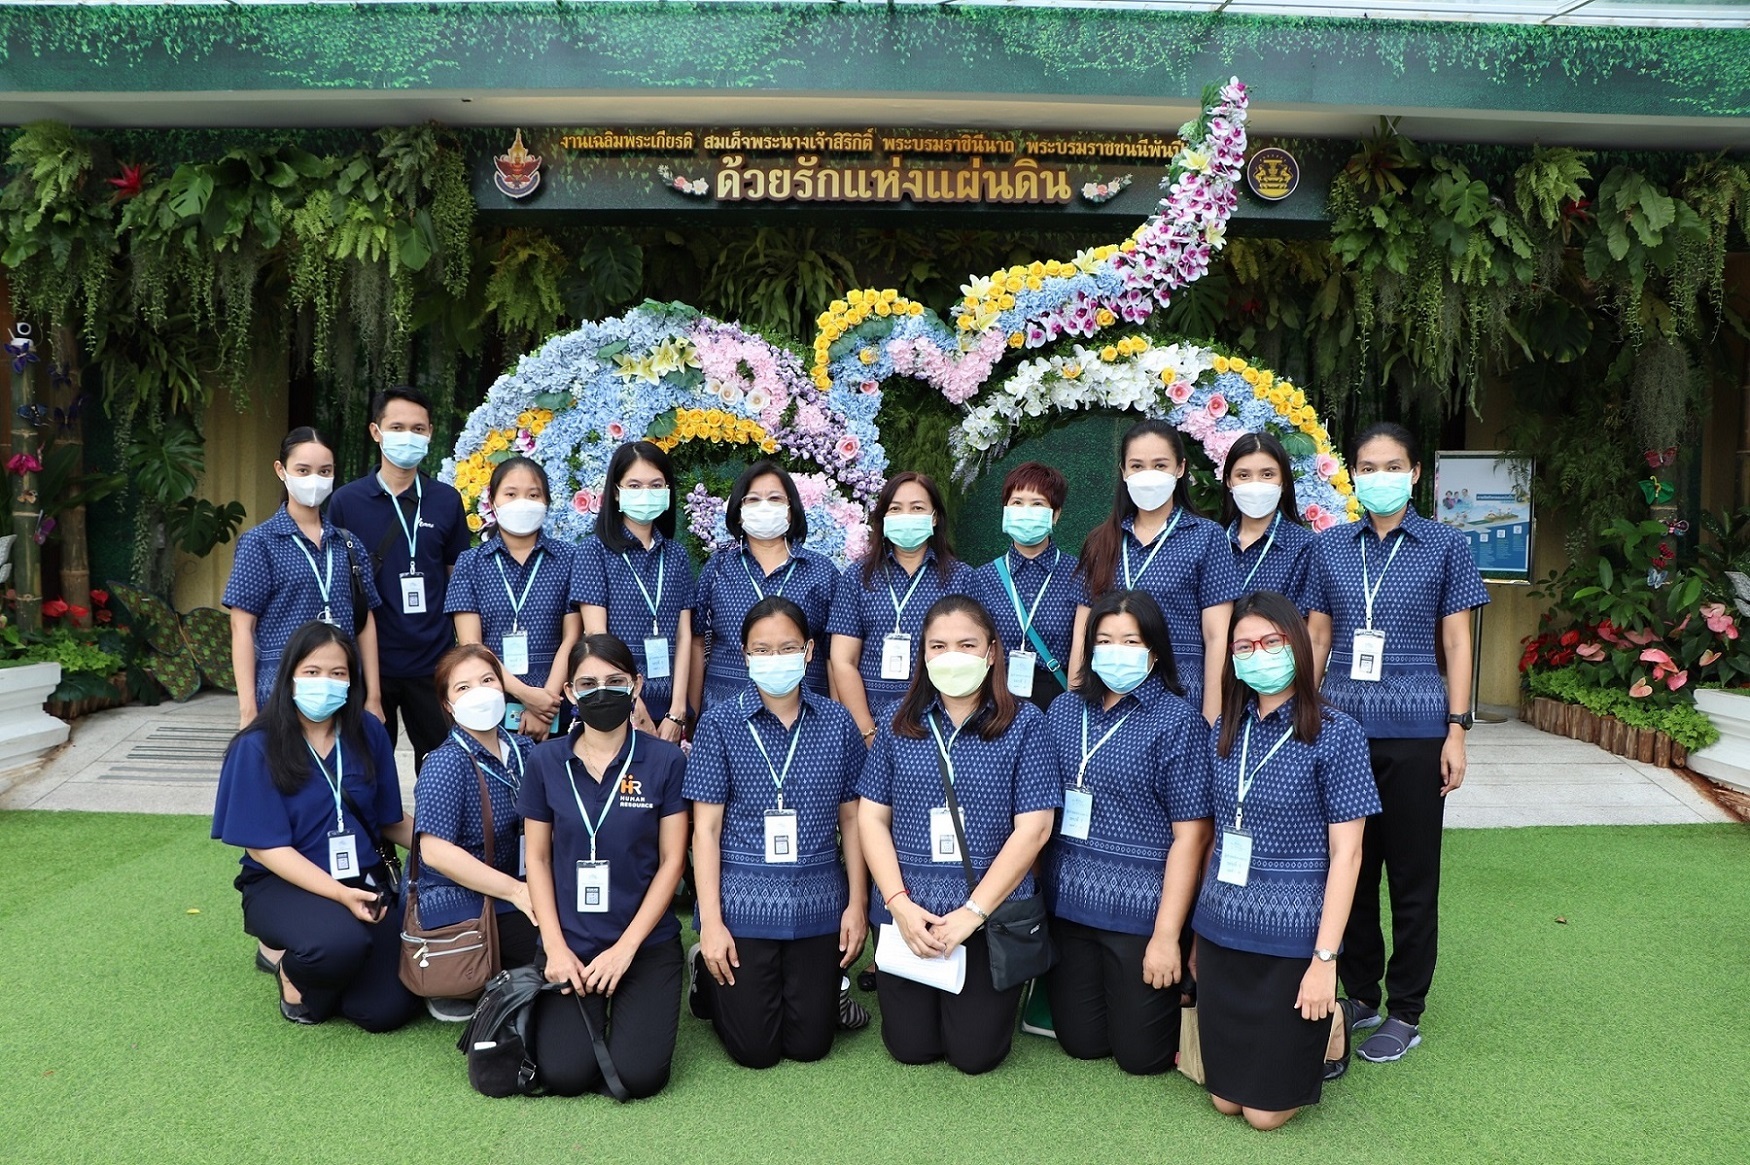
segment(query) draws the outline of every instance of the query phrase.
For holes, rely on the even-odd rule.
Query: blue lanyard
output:
[[[401,497],[391,491],[379,472],[378,481],[388,496],[393,510],[408,542],[410,570],[416,567],[417,544],[423,505],[423,491],[420,479],[416,472],[414,483],[414,489],[416,497],[416,508],[412,527],[410,529],[400,503]]]
[[[593,823],[583,805],[572,765],[578,758],[568,756],[566,769],[580,817],[590,839],[590,860],[595,862],[597,855],[597,835],[606,818],[616,803],[622,786],[633,759],[637,733],[636,729],[630,729],[626,759],[618,775],[613,782],[613,787],[599,815]]]
[[[537,549],[520,597],[513,594],[503,562],[503,556],[508,550],[502,552],[494,558],[507,596],[510,602],[513,616],[511,630],[514,635],[520,628],[520,614],[525,604],[543,559],[544,550]]]
[[[1055,553],[1052,565],[1047,571],[1045,580],[1036,596],[1030,609],[1023,613],[1022,605],[1007,562],[1007,552],[996,561],[998,572],[1003,581],[1014,608],[1023,637],[1027,636],[1032,628],[1034,618],[1052,578],[1052,574],[1061,559],[1061,549]]]
[[[638,571],[633,565],[627,553],[622,551],[621,556],[628,570],[639,589],[652,616],[652,636],[660,635],[659,612],[663,592],[666,566],[666,557],[654,542],[651,549],[656,550],[659,562],[655,599],[652,598]]]
[[[742,564],[750,584],[762,600],[767,597],[764,588],[753,573],[748,563],[751,553],[743,549]],[[782,579],[778,583],[773,593],[782,597],[784,588],[794,571],[797,560],[792,552]]]
[[[336,833],[345,832],[343,813],[343,799],[342,788],[344,780],[344,763],[341,743],[337,733],[334,744],[335,773],[331,775],[327,766],[306,738],[306,746],[330,788],[334,799],[336,818]]]
[[[1185,511],[1181,508],[1176,510],[1172,519],[1165,529],[1158,535],[1149,553],[1136,577],[1146,577],[1147,572],[1153,561],[1175,530]],[[1129,550],[1129,541],[1125,540],[1122,545],[1122,552],[1126,589],[1135,589],[1136,585],[1132,573]]]
[[[507,760],[501,764],[506,775],[501,777],[494,767],[488,766],[485,771],[501,784],[510,789],[513,794],[520,792],[521,781],[525,775],[525,764],[522,754],[513,741],[508,740],[501,729],[499,736],[504,742],[507,753]],[[466,737],[458,730],[452,729],[451,736],[465,751],[469,751],[470,738]],[[508,759],[514,757],[517,771],[515,781],[508,779],[510,768]]]
[[[322,600],[322,622],[332,622],[331,590],[332,586],[332,539],[325,538],[325,573],[317,569],[315,559],[301,537],[294,534],[294,541],[307,560],[318,587]]]
[[[911,584],[906,591],[904,599],[900,599],[894,589],[891,580],[891,562],[884,574],[895,614],[894,633],[898,635],[901,631],[901,619],[905,608],[930,566],[926,561],[920,565],[916,574],[912,576]]]
[[[1279,511],[1275,516],[1267,533],[1265,545],[1257,560],[1247,574],[1242,586],[1243,591],[1248,590],[1253,579],[1273,546],[1282,517]]]
[[[782,771],[777,770],[773,765],[770,755],[751,720],[747,722],[747,728],[762,756],[765,761],[777,791],[777,809],[784,810],[783,790],[802,734],[801,730],[806,711],[805,707],[799,709],[797,721],[791,731],[791,741]]]

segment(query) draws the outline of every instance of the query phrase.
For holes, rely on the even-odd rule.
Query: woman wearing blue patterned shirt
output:
[[[1435,970],[1438,936],[1438,901],[1444,798],[1462,785],[1466,766],[1465,732],[1471,727],[1472,639],[1470,610],[1490,601],[1465,540],[1456,530],[1416,514],[1409,497],[1421,471],[1413,436],[1399,425],[1379,423],[1360,434],[1351,455],[1357,496],[1368,513],[1366,520],[1329,529],[1318,538],[1309,567],[1305,600],[1316,666],[1325,666],[1322,689],[1325,700],[1357,720],[1368,738],[1371,762],[1383,809],[1366,827],[1356,901],[1344,939],[1343,981],[1351,1030],[1377,1028],[1356,1051],[1364,1060],[1394,1062],[1420,1042],[1419,1022]],[[1394,947],[1388,966],[1380,924],[1378,888],[1382,867],[1389,883]],[[1444,681],[1436,654],[1444,657]]]
[[[1082,588],[1076,576],[1077,558],[1064,552],[1051,536],[1067,498],[1068,484],[1061,471],[1039,462],[1026,462],[1010,471],[1003,482],[1002,526],[1012,543],[1007,553],[975,571],[976,596],[991,614],[1008,655],[1009,689],[1044,710],[1065,690],[1077,607]]]
[[[1243,595],[1267,589],[1284,595],[1303,607],[1304,582],[1315,534],[1306,527],[1299,514],[1292,465],[1283,445],[1270,433],[1247,433],[1236,441],[1229,452],[1223,478],[1225,489],[1221,521],[1227,532]]]
[[[1265,590],[1236,603],[1230,659],[1224,664],[1222,714],[1211,737],[1215,850],[1207,866],[1193,922],[1198,937],[1194,959],[1206,1085],[1216,1108],[1261,1130],[1274,1129],[1320,1098],[1332,1015],[1336,1011],[1337,951],[1356,889],[1364,819],[1380,810],[1369,768],[1365,738],[1352,719],[1326,706],[1317,693],[1312,649],[1299,612],[1286,597]]]
[[[884,1043],[895,1060],[912,1065],[944,1059],[965,1074],[979,1074],[999,1066],[1010,1048],[1022,986],[995,990],[983,922],[999,905],[1037,893],[1031,866],[1050,835],[1055,810],[1061,801],[1059,769],[1042,712],[1007,691],[1003,653],[988,613],[972,598],[952,594],[933,603],[922,622],[922,654],[906,697],[871,747],[857,789],[862,850],[886,911],[871,913],[879,923],[889,911],[899,939],[920,959],[946,958],[964,946],[964,985],[957,995],[893,974],[886,962],[877,977]],[[955,829],[945,795],[950,783],[961,812],[962,830]],[[976,884],[970,894],[961,853],[961,831]]]
[[[1071,692],[1059,697],[1047,715],[1063,778],[1063,813],[1046,853],[1044,883],[1061,960],[1046,979],[1058,1041],[1065,1052],[1078,1059],[1112,1058],[1128,1074],[1154,1074],[1171,1069],[1179,1045],[1180,999],[1173,987],[1182,976],[1180,943],[1210,839],[1208,726],[1180,695],[1166,623],[1153,599],[1142,591],[1113,591],[1098,599],[1089,613],[1090,659]]]
[[[867,932],[868,882],[856,830],[856,785],[867,751],[845,709],[802,685],[815,648],[802,607],[776,594],[757,602],[744,618],[740,636],[750,683],[702,715],[688,760],[683,790],[694,810],[693,856],[697,896],[698,953],[708,974],[695,977],[695,1012],[708,1015],[731,1058],[746,1067],[767,1068],[782,1060],[817,1061],[829,1052],[840,1017],[841,971],[860,956]],[[837,840],[845,839],[842,863]]]

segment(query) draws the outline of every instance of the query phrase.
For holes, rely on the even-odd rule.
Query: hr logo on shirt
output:
[[[621,796],[641,796],[641,782],[629,775],[621,780]]]

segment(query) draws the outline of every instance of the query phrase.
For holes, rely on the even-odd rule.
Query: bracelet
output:
[[[892,902],[896,900],[901,896],[910,897],[909,890],[903,887],[892,895],[884,899],[884,907],[890,907]]]
[[[663,720],[673,722],[682,727],[686,727],[686,720],[682,717],[678,717],[671,713],[665,715]]]
[[[877,735],[878,730],[874,728],[861,732],[861,738],[866,740]]]

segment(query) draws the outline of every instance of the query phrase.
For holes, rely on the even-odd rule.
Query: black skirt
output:
[[[1198,942],[1197,1006],[1207,1090],[1214,1096],[1259,1111],[1283,1111],[1318,1103],[1321,1093],[1325,1052],[1331,1030],[1331,1020],[1306,1021],[1293,1006],[1310,960],[1232,950],[1200,936]]]

